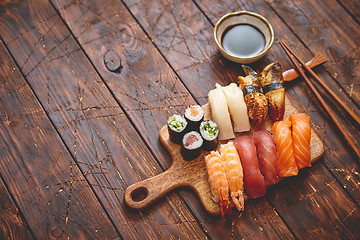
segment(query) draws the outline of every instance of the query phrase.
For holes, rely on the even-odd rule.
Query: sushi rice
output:
[[[173,115],[169,117],[167,125],[168,125],[169,136],[171,141],[175,143],[180,143],[185,132],[186,126],[187,128],[188,123],[185,118],[180,115],[176,114]]]
[[[186,160],[191,160],[197,157],[201,154],[201,149],[203,144],[203,140],[201,136],[198,132],[194,131],[189,131],[191,132],[186,133],[183,138],[182,140],[181,149],[180,151],[185,161]]]
[[[201,123],[199,128],[200,132],[201,135],[204,140],[203,146],[204,150],[210,151],[215,149],[218,145],[218,139],[219,131],[218,127],[216,123],[210,120],[206,120]]]
[[[193,130],[198,131],[200,124],[203,121],[204,117],[204,112],[203,108],[199,105],[191,105],[186,108],[184,115],[185,118],[188,122],[188,131],[192,131]]]

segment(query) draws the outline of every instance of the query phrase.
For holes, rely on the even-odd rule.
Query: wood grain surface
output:
[[[171,155],[159,139],[159,132],[170,115],[183,112],[187,106],[196,103],[202,105],[207,103],[207,94],[217,82],[224,86],[237,81],[237,76],[244,75],[240,65],[226,60],[216,48],[213,38],[213,26],[225,13],[243,10],[256,12],[267,18],[275,31],[275,43],[265,57],[250,66],[259,72],[272,61],[279,61],[285,70],[293,66],[278,43],[283,40],[306,61],[320,51],[326,56],[328,62],[314,69],[328,85],[356,114],[360,116],[359,75],[360,18],[358,1],[348,0],[283,0],[222,0],[218,1],[200,0],[100,0],[0,0],[0,176],[4,198],[0,210],[0,238],[30,239],[284,239],[359,239],[360,199],[360,164],[301,78],[285,84],[287,97],[296,109],[311,116],[313,130],[324,145],[325,150],[319,162],[301,172],[297,177],[285,179],[267,192],[266,196],[246,202],[246,211],[240,216],[233,215],[226,223],[207,212],[194,190],[182,187],[171,191],[148,208],[140,210],[132,210],[124,202],[124,191],[131,185],[164,173],[173,163]],[[349,118],[317,83],[317,88],[359,146],[360,127]]]
[[[78,236],[82,238],[111,238],[118,235],[103,210],[96,196],[72,157],[68,152],[57,132],[15,64],[11,59],[3,44],[0,42],[0,64],[1,68],[0,75],[2,97],[0,107],[4,121],[1,122],[0,135],[1,156],[0,169],[1,174],[7,181],[7,185],[33,233],[35,238],[43,239],[56,238],[66,238],[72,236]],[[86,226],[91,226],[99,230],[95,232]],[[5,231],[13,231],[11,228]],[[107,229],[106,232],[100,229]]]
[[[34,239],[32,234],[29,230],[29,227],[24,220],[21,215],[21,214],[15,204],[12,200],[4,185],[4,183],[0,178],[0,235],[0,239]]]

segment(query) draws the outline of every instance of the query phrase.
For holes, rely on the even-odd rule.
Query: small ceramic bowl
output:
[[[256,13],[245,11],[238,11],[240,12],[229,13],[223,16],[216,24],[214,30],[214,38],[217,46],[220,51],[224,57],[232,61],[240,63],[246,64],[254,62],[258,60],[266,54],[273,44],[274,40],[274,32],[272,27],[266,18]],[[252,26],[258,29],[263,35],[265,39],[265,45],[262,51],[255,55],[253,55],[242,57],[234,55],[225,50],[222,44],[222,37],[225,32],[228,28],[240,24],[247,24]]]

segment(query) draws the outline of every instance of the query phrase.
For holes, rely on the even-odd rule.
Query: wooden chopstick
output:
[[[360,125],[360,117],[358,116],[336,95],[326,84],[309,66],[304,63],[304,61],[299,58],[285,43],[281,42],[279,43],[284,45],[287,49],[300,63],[303,67],[305,69],[314,77],[317,81],[337,102],[357,123],[358,124]]]
[[[290,59],[294,65],[299,74],[302,76],[312,91],[330,117],[338,128],[353,150],[359,158],[360,160],[360,150],[350,135],[337,118],[331,109],[326,103],[320,94],[316,89],[304,72],[302,70],[298,63],[295,61],[294,57],[296,57],[299,61],[299,57],[295,55],[295,53],[289,49],[289,48],[285,43],[281,42],[280,43],[281,45]],[[303,64],[304,63],[302,60],[302,65],[305,69],[311,73]],[[312,71],[312,76],[313,74],[318,76]]]

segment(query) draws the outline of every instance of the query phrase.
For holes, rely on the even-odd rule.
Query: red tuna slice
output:
[[[192,135],[188,136],[185,140],[184,146],[185,144],[185,146],[189,146],[193,144],[194,143],[199,140],[195,135]]]
[[[277,161],[276,148],[274,138],[270,132],[266,130],[261,130],[254,132],[253,136],[254,142],[256,147],[260,170],[264,178],[266,186],[272,185],[278,182],[278,172]]]
[[[235,138],[233,143],[238,151],[243,168],[245,193],[248,197],[253,198],[264,196],[266,192],[266,187],[265,183],[264,178],[261,173],[259,167],[255,144],[253,138],[245,135]]]

